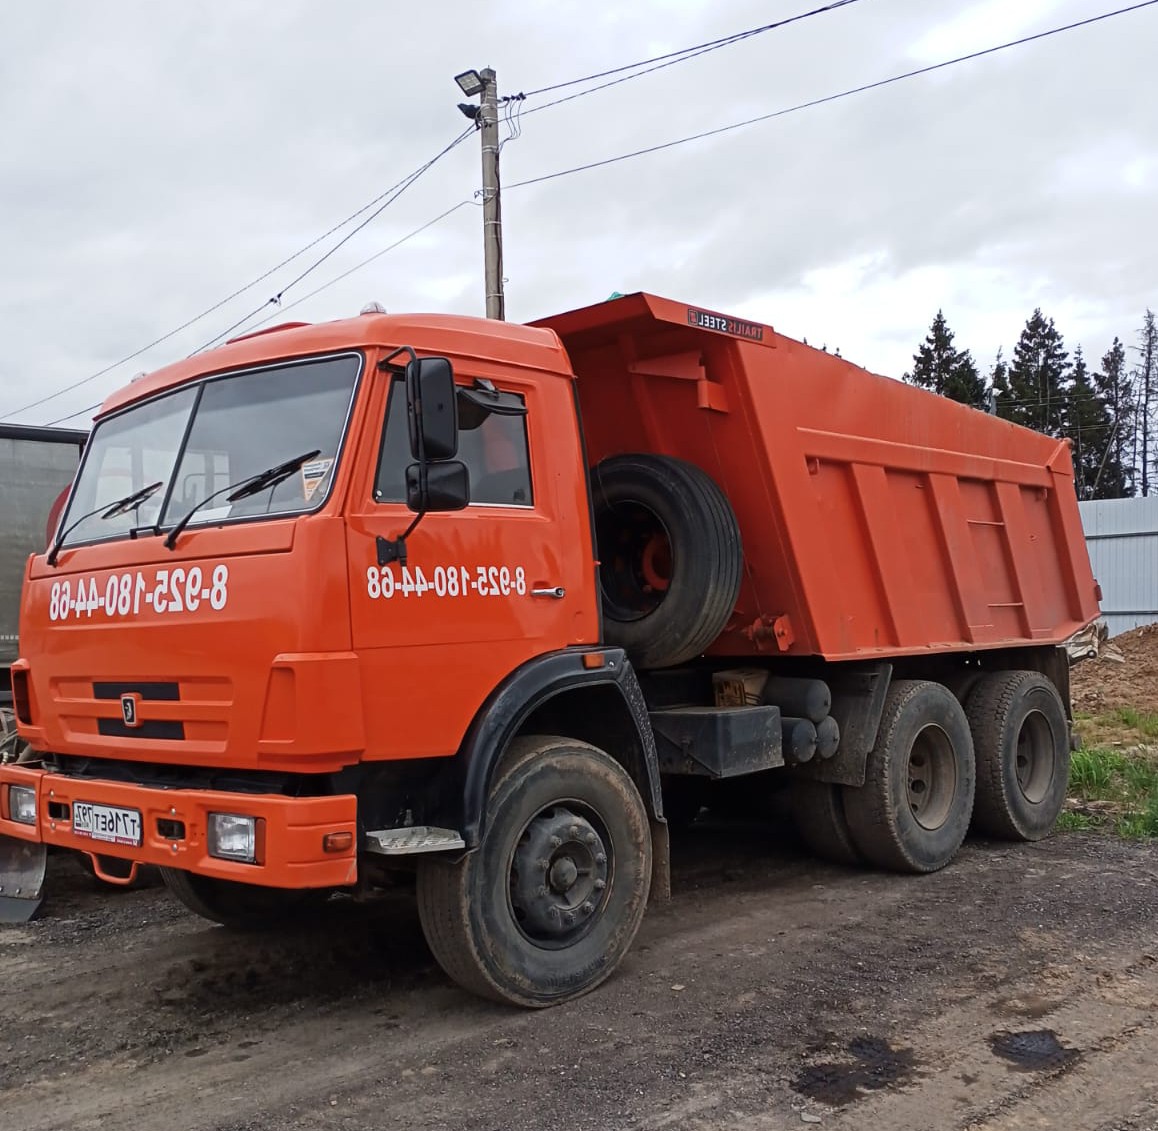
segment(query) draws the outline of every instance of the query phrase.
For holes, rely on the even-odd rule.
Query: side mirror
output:
[[[420,462],[450,460],[457,455],[459,430],[456,392],[452,367],[446,358],[429,357],[410,360],[406,368],[406,383],[411,457]]]
[[[457,461],[448,461],[429,465],[413,464],[406,469],[406,481],[407,503],[409,509],[417,513],[444,512],[460,510],[466,507],[470,500],[469,471],[464,463]]]

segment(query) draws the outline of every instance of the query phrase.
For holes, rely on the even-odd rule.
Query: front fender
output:
[[[653,819],[662,820],[662,799],[657,755],[642,690],[623,650],[614,648],[575,648],[539,656],[518,668],[497,687],[477,713],[455,758],[452,789],[460,812],[448,815],[448,825],[459,829],[469,850],[478,846],[483,833],[487,798],[497,764],[510,743],[536,712],[570,694],[602,688],[621,702],[632,750],[610,749],[606,752],[623,763],[632,775]],[[566,737],[583,738],[606,720],[589,720]]]

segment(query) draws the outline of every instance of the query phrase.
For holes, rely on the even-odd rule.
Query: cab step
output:
[[[390,856],[419,854],[442,851],[462,850],[466,848],[465,841],[456,830],[429,826],[411,826],[366,832],[363,848],[368,852]]]

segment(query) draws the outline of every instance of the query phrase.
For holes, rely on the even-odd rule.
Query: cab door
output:
[[[521,373],[510,376],[486,374],[494,388],[518,398],[527,411],[521,417],[460,412],[459,458],[468,466],[472,502],[462,511],[426,515],[406,541],[406,562],[379,563],[378,539],[395,540],[416,517],[405,505],[405,468],[411,463],[404,380],[381,374],[379,426],[366,438],[347,514],[347,553],[350,575],[352,642],[361,662],[368,758],[405,758],[454,754],[476,712],[503,679],[530,658],[573,644],[595,642],[599,630],[593,592],[594,567],[583,459],[570,380],[559,376]],[[456,382],[470,385],[473,375],[456,367]]]

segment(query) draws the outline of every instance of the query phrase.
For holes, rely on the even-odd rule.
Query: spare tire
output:
[[[605,641],[624,648],[634,664],[644,669],[674,666],[700,655],[719,635],[734,610],[742,578],[742,551],[739,527],[730,504],[717,484],[699,467],[671,457],[647,454],[624,454],[600,461],[591,476]]]

